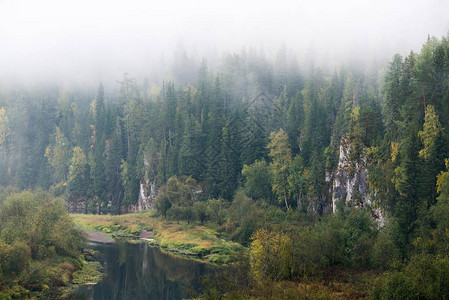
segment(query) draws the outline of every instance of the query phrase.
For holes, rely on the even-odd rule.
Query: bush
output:
[[[80,249],[84,246],[85,240],[85,236],[83,232],[77,229],[67,211],[63,200],[59,198],[54,198],[47,193],[41,192],[33,193],[27,191],[10,195],[0,207],[0,239],[8,244],[12,244],[16,242],[25,242],[29,247],[33,258],[41,258],[52,257],[57,255],[74,257],[79,255]]]
[[[373,292],[374,299],[447,299],[449,296],[449,258],[446,256],[435,256],[426,254],[424,255],[417,255],[412,258],[406,267],[402,270],[395,271],[386,273],[384,279],[380,280],[375,286]]]
[[[292,257],[292,240],[286,235],[282,233],[270,232],[266,230],[262,229],[255,232],[252,237],[250,256],[251,271],[256,282],[262,283],[268,280],[276,281],[290,278],[290,274]]]
[[[31,252],[29,247],[23,242],[17,241],[11,245],[0,242],[0,269],[4,275],[10,275],[14,274],[18,275],[25,270],[29,263],[31,259]]]
[[[318,223],[314,225],[310,225],[304,224],[292,239],[294,240],[293,271],[294,275],[301,276],[311,273],[318,269],[335,266],[347,266],[362,267],[366,268],[372,266],[372,260],[373,248],[376,232],[373,222],[367,211],[359,210],[345,210],[333,215],[328,216],[324,218]]]
[[[229,217],[227,226],[231,235],[232,240],[240,243],[244,245],[248,245],[250,241],[251,235],[265,224],[267,219],[266,212],[268,208],[264,201],[255,201],[245,196],[242,191],[238,191],[235,196],[234,200],[229,209]]]
[[[333,215],[328,217],[325,221],[318,224],[316,228],[320,241],[320,250],[317,250],[317,252],[321,252],[322,258],[323,267],[327,267],[331,266],[347,264],[347,256],[350,252],[346,247],[347,242],[347,238],[346,233],[344,229],[344,219],[338,217]]]
[[[372,262],[372,250],[374,241],[370,235],[364,232],[356,241],[353,246],[352,251],[352,265],[358,267],[362,267],[367,268],[371,266]]]
[[[221,199],[211,199],[207,201],[207,214],[208,218],[216,223],[220,226],[224,223],[227,214],[227,210],[228,204],[225,200]]]
[[[373,266],[377,268],[386,270],[392,265],[394,261],[399,260],[400,256],[399,250],[397,248],[389,231],[389,228],[385,228],[380,231],[374,244],[372,254]]]
[[[198,201],[194,203],[193,209],[195,216],[196,220],[200,221],[202,225],[204,222],[204,221],[208,220],[208,207],[206,202],[200,201]]]
[[[315,229],[314,231],[312,227],[307,227],[300,232],[294,237],[293,254],[292,268],[294,276],[302,276],[313,273],[324,265],[324,260],[322,254],[321,242],[320,237]]]
[[[161,213],[164,217],[175,220],[186,220],[190,223],[195,217],[193,209],[194,203],[198,200],[199,196],[198,190],[200,187],[194,179],[190,177],[182,176],[178,177],[174,176],[168,179],[167,183],[160,188],[158,192],[158,195],[155,200],[155,206],[159,213]]]
[[[253,164],[249,165],[244,165],[242,170],[242,174],[245,179],[244,187],[243,188],[246,195],[247,196],[255,200],[263,200],[268,203],[272,203],[273,198],[272,185],[272,177],[269,168],[268,164],[263,160],[256,160]]]

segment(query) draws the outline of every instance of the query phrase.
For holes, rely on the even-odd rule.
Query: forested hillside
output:
[[[223,56],[217,67],[209,68],[205,58],[198,65],[183,52],[174,61],[171,73],[165,81],[157,82],[124,74],[114,88],[99,83],[97,89],[77,87],[0,84],[0,185],[18,190],[41,189],[66,200],[69,210],[78,212],[116,214],[138,210],[145,197],[163,218],[193,222],[213,222],[215,228],[233,240],[251,246],[249,276],[256,282],[301,278],[318,270],[337,266],[389,270],[384,280],[376,285],[372,296],[379,298],[401,295],[401,287],[412,297],[447,295],[448,261],[449,159],[449,38],[428,38],[419,53],[410,52],[406,57],[396,54],[386,66],[363,67],[354,65],[327,71],[314,67],[301,68],[284,46],[274,59],[267,58],[261,51],[247,51]],[[270,249],[278,249],[275,256]]]
[[[448,147],[449,107],[449,45],[447,39],[430,38],[419,53],[411,53],[404,58],[396,54],[386,68],[340,68],[328,73],[313,67],[301,70],[293,57],[283,47],[273,61],[254,51],[225,55],[216,71],[209,70],[205,58],[198,67],[184,54],[174,62],[171,79],[157,83],[125,74],[118,82],[118,90],[105,91],[100,83],[97,91],[79,88],[68,90],[63,87],[32,87],[2,86],[0,102],[0,184],[15,186],[19,189],[49,189],[57,195],[66,195],[68,202],[86,201],[91,212],[118,213],[137,203],[141,182],[159,189],[170,177],[185,175],[195,179],[203,191],[199,199],[218,198],[231,201],[237,189],[244,188],[248,196],[287,209],[298,208],[311,213],[321,214],[332,211],[330,175],[336,170],[342,136],[350,145],[350,163],[363,156],[367,159],[369,196],[374,205],[407,225],[401,227],[409,232],[421,212],[437,202],[437,175],[445,169],[445,160]]]

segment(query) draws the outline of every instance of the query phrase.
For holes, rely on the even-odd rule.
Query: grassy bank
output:
[[[138,213],[122,215],[94,215],[72,214],[75,223],[83,229],[103,232],[109,234],[116,239],[131,239],[138,238],[142,230],[151,231],[155,233],[154,238],[162,249],[177,254],[188,256],[212,263],[221,264],[229,263],[233,255],[245,249],[237,243],[228,240],[214,229],[215,224],[196,225],[198,224],[188,224],[182,221],[178,222],[170,221],[154,216],[153,212],[147,211]]]

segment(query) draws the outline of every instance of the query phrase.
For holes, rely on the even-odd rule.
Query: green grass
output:
[[[207,261],[216,264],[228,264],[234,255],[246,249],[237,243],[223,239],[221,235],[214,228],[214,224],[208,224],[202,225],[184,222],[178,222],[168,221],[160,217],[155,217],[153,210],[131,214],[111,216],[109,215],[93,215],[71,214],[76,224],[83,229],[103,232],[109,234],[114,238],[132,239],[138,237],[139,233],[143,230],[153,231],[158,244],[163,250],[185,256],[194,257],[203,261]]]

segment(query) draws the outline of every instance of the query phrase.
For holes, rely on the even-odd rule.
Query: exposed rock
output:
[[[101,206],[101,205],[97,197],[89,206],[88,200],[83,199],[79,199],[69,198],[66,202],[67,211],[70,213],[89,214],[110,214],[111,212],[112,206],[112,202],[108,200],[107,205],[105,205]]]
[[[372,203],[370,195],[370,189],[367,180],[368,171],[367,168],[367,156],[359,150],[359,155],[352,155],[351,151],[354,151],[354,146],[348,138],[347,136],[343,136],[341,142],[339,156],[338,167],[333,176],[329,176],[326,171],[326,181],[332,180],[332,185],[331,189],[332,195],[332,209],[335,214],[338,201],[342,200],[345,201],[346,205],[351,204],[357,207],[370,207],[373,216],[380,227],[385,226],[385,216],[381,209],[371,207]]]
[[[140,184],[139,196],[136,204],[128,206],[126,209],[122,209],[123,214],[124,213],[132,213],[146,210],[150,210],[154,209],[154,202],[157,195],[157,190],[155,184],[151,182],[147,181],[141,181]]]
[[[351,203],[358,207],[371,207],[371,201],[368,193],[369,187],[367,180],[367,167],[366,169],[367,160],[366,156],[362,154],[355,158],[351,162],[350,155],[354,148],[350,140],[344,135],[341,140],[338,167],[333,178],[332,191],[332,206],[333,212],[336,212],[337,201],[344,200],[347,204]]]
[[[67,210],[69,213],[73,213],[86,214],[88,205],[87,206],[87,201],[83,200],[70,200],[66,202]]]

